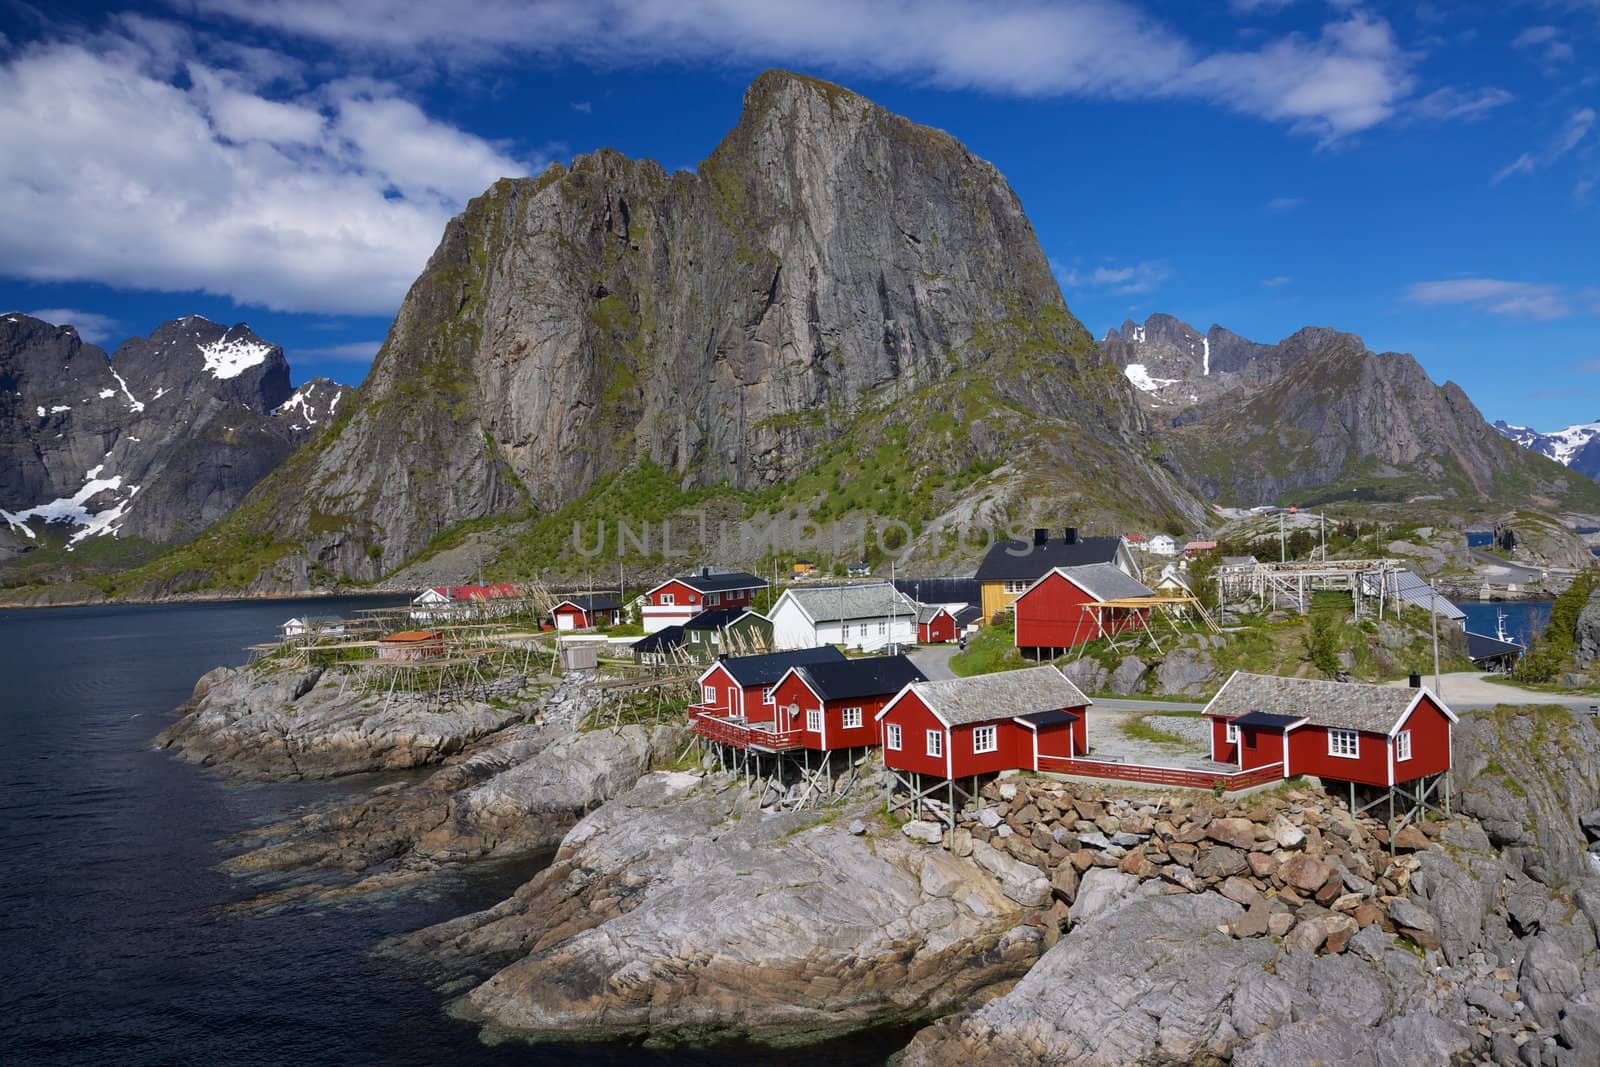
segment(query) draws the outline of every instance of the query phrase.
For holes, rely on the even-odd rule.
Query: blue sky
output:
[[[1221,0],[1180,4],[815,0],[807,5],[728,0],[484,0],[465,18],[443,3],[358,0],[184,0],[136,8],[0,3],[0,307],[73,321],[87,337],[111,344],[187,312],[251,326],[286,348],[298,381],[317,373],[356,383],[448,218],[499,175],[530,173],[601,146],[691,169],[737,120],[743,86],[765,67],[782,66],[834,79],[915,120],[946,129],[1001,168],[1021,197],[1073,311],[1096,333],[1159,310],[1270,342],[1310,323],[1358,332],[1373,349],[1413,352],[1436,380],[1458,380],[1487,416],[1551,428],[1600,415],[1600,0],[1382,5],[1304,0]]]

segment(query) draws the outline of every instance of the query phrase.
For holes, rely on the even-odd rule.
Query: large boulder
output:
[[[1171,651],[1154,670],[1154,693],[1162,695],[1174,695],[1189,694],[1203,691],[1218,680],[1218,673],[1209,653],[1203,650],[1181,647]]]

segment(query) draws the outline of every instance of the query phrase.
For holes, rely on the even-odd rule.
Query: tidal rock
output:
[[[761,813],[737,788],[720,788],[717,779],[666,771],[645,776],[632,790],[589,815],[568,834],[552,866],[495,908],[421,931],[392,945],[390,952],[424,952],[450,969],[487,977],[462,997],[455,1010],[492,1031],[567,1038],[670,1037],[674,1033],[801,1041],[861,1027],[929,1018],[989,987],[1020,976],[1043,949],[1043,931],[1019,923],[1019,909],[976,864],[898,836],[854,837],[846,824],[865,809],[819,822],[816,812]]]
[[[1004,895],[1024,907],[1039,908],[1049,904],[1051,893],[1051,883],[1037,867],[1023,862],[982,842],[975,842],[972,857],[980,867],[997,877]]]

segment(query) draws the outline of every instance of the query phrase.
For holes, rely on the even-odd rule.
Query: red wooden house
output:
[[[1149,608],[1101,606],[1107,601],[1154,596],[1154,591],[1109,563],[1052,569],[1029,586],[1015,601],[1015,646],[1036,656],[1050,656],[1097,638],[1144,628],[1148,623]]]
[[[1375,787],[1395,786],[1448,771],[1451,766],[1451,729],[1458,717],[1426,688],[1411,688],[1235,673],[1202,712],[1212,720],[1211,758],[1248,770],[1283,761],[1285,777],[1305,775]]]
[[[955,640],[959,628],[954,614],[947,608],[940,605],[919,605],[917,619],[918,632],[917,639],[919,643],[947,643]]]
[[[710,609],[750,607],[757,592],[767,587],[767,581],[745,572],[714,573],[707,567],[698,574],[671,579],[649,590],[645,595],[646,602],[641,612],[641,619],[645,633],[652,633],[672,625],[681,625],[702,612]]]
[[[738,744],[758,741],[768,748],[771,737],[755,736],[754,730],[764,735],[772,733],[776,710],[772,690],[782,676],[793,666],[844,662],[845,655],[833,645],[746,657],[720,657],[700,675],[701,701],[687,708],[691,728],[705,736],[727,743]]]
[[[777,711],[776,730],[783,731],[799,730],[800,747],[824,751],[877,745],[879,741],[877,714],[890,699],[911,683],[925,681],[925,676],[905,655],[894,655],[792,666],[772,690]]]
[[[1049,758],[1081,755],[1087,747],[1086,713],[1090,700],[1055,667],[1045,666],[965,678],[911,683],[878,712],[885,765],[893,770],[948,779],[966,778],[1012,769],[1050,770]]]
[[[587,629],[593,627],[607,627],[616,625],[620,605],[609,595],[573,596],[562,601],[551,610],[557,630]]]

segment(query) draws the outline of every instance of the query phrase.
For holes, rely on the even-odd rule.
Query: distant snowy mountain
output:
[[[70,526],[69,546],[98,535],[123,535],[165,545],[185,541],[233,507],[255,483],[326,422],[349,389],[319,377],[293,391],[282,348],[258,337],[244,324],[227,327],[193,315],[166,323],[145,338],[127,340],[111,358],[100,348],[82,343],[75,329],[19,314],[0,315],[0,447],[7,460],[0,467],[0,531],[9,550],[37,545],[46,525]]]
[[[1600,421],[1574,425],[1548,433],[1498,420],[1493,423],[1494,428],[1504,436],[1530,450],[1554,460],[1586,476],[1600,480]]]

